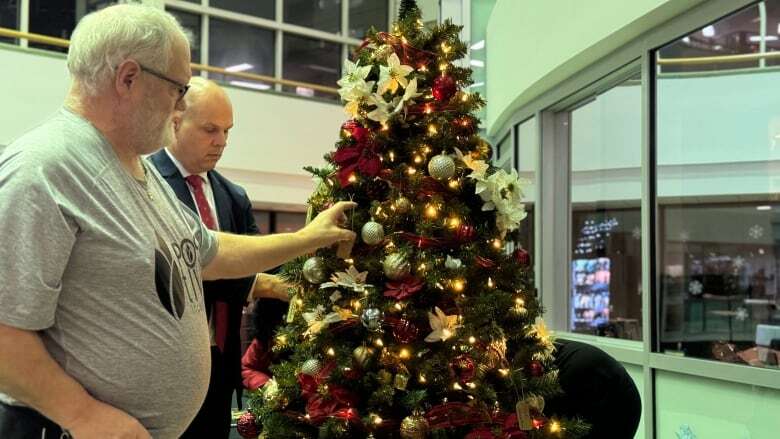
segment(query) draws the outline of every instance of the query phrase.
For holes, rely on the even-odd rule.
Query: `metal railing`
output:
[[[279,79],[274,77],[244,72],[232,72],[220,67],[211,66],[202,64],[191,63],[191,70],[220,74],[230,77],[281,85],[285,86],[302,87],[329,94],[338,95],[338,88],[304,82],[284,79]],[[69,48],[69,40],[38,34],[18,31],[11,29],[0,27],[0,37],[4,37],[18,39],[24,39],[30,42],[65,48]]]

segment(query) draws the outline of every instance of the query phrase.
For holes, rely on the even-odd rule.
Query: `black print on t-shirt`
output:
[[[201,282],[195,270],[197,258],[197,249],[193,241],[189,239],[184,239],[179,243],[170,244],[157,234],[158,247],[155,251],[155,284],[158,296],[163,307],[177,320],[181,320],[188,303],[195,311],[200,310],[199,291],[202,295]]]

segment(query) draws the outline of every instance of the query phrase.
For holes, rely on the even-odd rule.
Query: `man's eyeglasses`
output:
[[[181,100],[190,88],[190,85],[181,83],[166,76],[161,73],[151,69],[139,64],[141,70],[154,76],[160,79],[168,82],[172,84],[176,87],[179,94],[179,100]]]

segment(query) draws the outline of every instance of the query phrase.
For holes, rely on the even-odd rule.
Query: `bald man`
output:
[[[233,125],[232,105],[225,91],[215,83],[195,76],[190,82],[190,89],[185,97],[186,109],[174,114],[173,123],[175,138],[172,144],[149,157],[151,161],[182,202],[199,215],[207,228],[239,234],[258,234],[259,230],[252,215],[251,204],[246,192],[214,170],[226,146],[229,131]],[[240,396],[241,386],[240,364],[241,352],[239,332],[242,311],[248,297],[271,297],[287,300],[286,287],[271,276],[262,274],[239,279],[204,282],[204,295],[211,336],[212,369],[207,396],[198,414],[182,437],[187,438],[228,438],[231,418],[231,397],[235,389]]]

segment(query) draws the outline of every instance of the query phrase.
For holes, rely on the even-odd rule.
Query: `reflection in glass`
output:
[[[82,1],[70,0],[58,1],[30,0],[29,11],[29,32],[65,39],[69,39],[77,23],[84,15],[115,3],[111,0],[92,0]],[[30,47],[44,48],[48,50],[63,52],[67,52],[66,48],[58,47],[35,43],[29,43]]]
[[[3,27],[13,29],[18,29],[18,17],[19,7],[18,0],[0,0],[0,27]],[[14,43],[16,39],[0,37],[0,42],[9,43]]]
[[[188,34],[190,40],[191,58],[191,62],[196,63],[201,63],[201,16],[196,14],[175,10],[166,10],[176,18]]]
[[[341,45],[313,39],[285,34],[284,39],[283,72],[286,79],[328,86],[336,88],[336,82],[340,76]],[[304,96],[310,97],[314,96],[337,100],[337,95],[325,93],[304,87],[295,87],[285,86],[285,90]]]
[[[532,261],[535,260],[535,244],[534,235],[535,231],[534,222],[534,215],[537,160],[537,127],[535,117],[523,122],[517,126],[517,154],[518,174],[524,184],[523,188],[525,205],[527,216],[520,224],[518,235],[518,242],[523,248],[527,250],[532,257]]]
[[[209,21],[209,64],[213,66],[222,67],[230,71],[252,73],[274,77],[274,53],[275,31],[263,29],[247,24],[217,19],[212,17]],[[223,80],[232,85],[261,90],[269,90],[273,84],[217,74],[210,74],[211,79]]]
[[[641,216],[640,212],[641,186],[641,88],[638,74],[624,82],[602,93],[571,111],[570,120],[572,229],[571,256],[571,283],[569,319],[569,329],[574,332],[636,340],[641,339]]]
[[[332,33],[341,34],[341,0],[284,0],[284,21],[288,23],[311,28]]]
[[[352,0],[349,5],[349,36],[355,38],[363,38],[368,30],[373,26],[376,30],[381,31],[386,30],[388,22],[388,0]]]
[[[246,14],[261,18],[274,19],[275,17],[275,0],[256,0],[252,1],[242,0],[209,0],[209,6],[234,12]]]
[[[773,90],[780,79],[780,71],[755,63],[750,70],[733,71],[735,65],[718,63],[705,72],[687,76],[659,74],[656,85],[658,226],[659,326],[659,347],[662,352],[765,367],[776,367],[780,348],[780,319],[777,276],[780,260],[780,207],[777,194],[780,190],[780,110]],[[721,29],[736,29],[758,4],[712,24],[716,36]],[[765,1],[767,23],[776,23],[771,35],[776,35],[780,1]],[[732,48],[736,54],[756,53],[756,46],[745,45]],[[692,33],[688,38],[714,31],[705,28]]]

